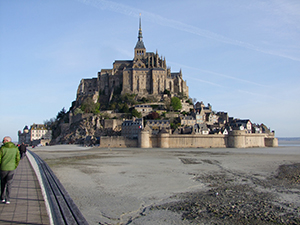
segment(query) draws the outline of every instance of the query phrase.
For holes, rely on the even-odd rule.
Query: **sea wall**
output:
[[[138,139],[131,139],[121,136],[104,136],[100,137],[100,147],[104,147],[106,148],[111,147],[115,148],[122,147],[128,147],[151,148],[228,148],[226,147],[235,148],[240,148],[263,147],[278,147],[278,139],[271,135],[261,134],[247,134],[242,131],[237,131],[231,132],[227,135],[217,134],[213,135],[185,134],[180,134],[174,135],[167,133],[162,133],[157,135],[153,135],[144,130],[140,132]]]
[[[219,134],[211,135],[205,135],[193,134],[195,135],[187,134],[180,134],[174,135],[166,133],[155,135],[150,135],[145,132],[139,136],[138,147],[143,148],[156,148],[154,147],[163,148],[224,148],[228,147],[233,148],[240,148],[263,147],[277,147],[278,143],[277,139],[273,135],[259,134],[248,134],[243,131],[233,131],[226,135]]]
[[[100,139],[100,145],[99,147],[107,148],[111,147],[115,148],[122,147],[138,147],[138,139],[129,139],[125,137],[121,136],[101,136]]]
[[[188,134],[172,135],[165,133],[164,134],[154,135],[150,135],[149,137],[148,146],[146,146],[142,139],[139,143],[144,143],[143,147],[144,148],[199,148],[226,148],[227,138],[225,135],[194,135]]]
[[[254,134],[250,133],[250,134],[245,133],[245,131],[235,130],[230,132],[229,131],[227,147],[238,148],[260,147],[265,147],[265,140],[266,134]]]
[[[273,137],[266,137],[265,140],[265,146],[268,147],[278,147],[278,139]]]

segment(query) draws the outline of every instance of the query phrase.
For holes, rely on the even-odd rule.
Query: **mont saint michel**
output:
[[[177,148],[217,148],[232,147],[237,148],[260,147],[271,147],[278,146],[278,141],[275,137],[275,132],[270,130],[265,124],[257,124],[250,120],[230,117],[227,112],[215,112],[210,104],[205,105],[202,101],[198,103],[189,96],[189,89],[183,75],[182,70],[173,73],[167,65],[167,60],[156,52],[147,52],[143,39],[142,26],[140,16],[137,42],[133,50],[133,60],[114,60],[113,68],[100,70],[96,77],[81,80],[77,90],[77,97],[67,113],[64,109],[57,115],[56,121],[50,121],[45,126],[34,124],[30,129],[26,126],[23,132],[19,131],[19,142],[33,141],[36,145],[39,141],[43,144],[59,144],[72,143],[88,145],[98,145],[102,147]],[[51,130],[52,138],[40,137],[31,140],[36,129]],[[43,131],[45,135],[50,133]]]

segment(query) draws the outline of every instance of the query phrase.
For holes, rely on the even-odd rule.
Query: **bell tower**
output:
[[[139,29],[138,36],[138,40],[134,49],[134,58],[135,60],[138,59],[144,58],[146,54],[146,49],[144,45],[142,33],[141,22],[141,15],[140,13],[139,24]]]

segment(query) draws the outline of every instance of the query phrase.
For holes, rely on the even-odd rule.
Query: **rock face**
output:
[[[63,123],[59,125],[59,134],[56,138],[52,139],[51,144],[73,144],[94,145],[99,144],[100,136],[113,136],[120,135],[120,128],[116,125],[114,125],[119,123],[106,123],[105,124],[105,120],[99,115],[87,114],[89,115],[78,116],[74,116],[74,119],[70,114],[70,123]],[[112,124],[108,126],[107,124]]]

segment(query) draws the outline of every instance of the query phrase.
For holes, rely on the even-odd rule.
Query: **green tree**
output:
[[[86,98],[83,102],[80,108],[83,112],[88,113],[92,113],[96,114],[100,113],[99,109],[100,107],[100,103],[93,103],[95,102],[91,99],[93,98]]]
[[[119,107],[119,112],[124,113],[129,113],[129,108],[127,103],[123,103],[125,104],[120,104]]]
[[[96,102],[98,103],[95,103],[93,113],[95,114],[99,114],[100,112],[100,103]]]
[[[49,120],[45,120],[44,123],[45,127],[50,128],[54,125],[52,124],[55,124],[56,120],[56,118],[52,117],[54,118],[52,118]],[[24,128],[24,129],[28,129],[28,128],[27,124]]]
[[[74,115],[81,114],[85,113],[79,108],[76,108],[74,111]]]
[[[144,103],[148,102],[148,99],[144,97],[140,100],[140,101]]]
[[[66,114],[66,112],[65,108],[61,108],[63,109],[59,112],[58,113],[56,117],[57,120],[59,120],[63,118]]]
[[[135,109],[133,108],[131,111],[131,115],[134,117],[141,118],[142,116],[142,114]]]
[[[109,107],[109,109],[114,110],[116,109],[117,105],[117,103],[116,102],[112,102]]]
[[[177,97],[172,97],[171,100],[171,105],[174,111],[177,111],[181,109],[182,107],[182,105],[180,99]]]

